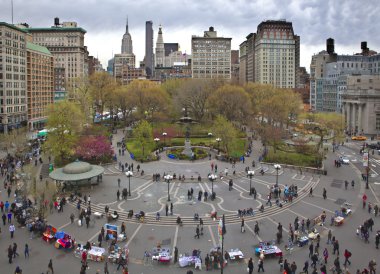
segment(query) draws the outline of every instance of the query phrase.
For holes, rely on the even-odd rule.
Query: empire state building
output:
[[[121,53],[124,54],[133,54],[133,52],[132,39],[128,29],[128,20],[127,18],[126,30],[125,34],[123,36],[122,40]]]

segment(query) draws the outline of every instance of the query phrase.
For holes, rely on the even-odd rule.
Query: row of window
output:
[[[0,37],[4,35],[5,37],[10,38],[14,40],[18,40],[22,42],[26,41],[25,40],[25,37],[22,35],[16,34],[18,33],[13,33],[10,31],[4,31],[3,33],[1,29],[0,32]]]

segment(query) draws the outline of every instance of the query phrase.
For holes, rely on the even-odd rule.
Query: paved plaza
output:
[[[261,148],[259,143],[254,143],[254,150],[252,155],[233,167],[229,163],[206,159],[193,162],[169,160],[163,153],[160,161],[140,164],[145,175],[137,175],[136,167],[138,163],[131,160],[128,155],[121,156],[118,162],[134,163],[134,176],[130,179],[131,195],[125,200],[117,200],[118,178],[121,179],[120,191],[129,185],[128,178],[120,172],[118,163],[107,166],[101,183],[82,194],[91,195],[92,212],[103,211],[106,205],[120,214],[120,219],[115,223],[119,225],[125,221],[128,238],[126,242],[130,250],[129,259],[129,273],[186,273],[190,268],[181,268],[176,264],[158,264],[144,258],[144,251],[149,251],[159,243],[168,246],[173,250],[176,245],[180,254],[190,253],[195,249],[201,250],[202,260],[213,246],[220,244],[217,228],[218,220],[213,220],[210,216],[211,212],[217,212],[218,216],[225,214],[227,232],[224,243],[224,250],[239,248],[244,254],[246,259],[239,262],[231,262],[224,268],[224,273],[246,273],[247,261],[251,256],[254,260],[256,273],[258,259],[254,254],[254,247],[261,241],[271,241],[275,239],[279,221],[283,225],[284,233],[283,242],[278,246],[284,251],[284,258],[297,264],[299,273],[308,257],[308,247],[296,247],[290,252],[285,250],[289,229],[289,223],[293,225],[295,218],[312,220],[325,211],[327,215],[326,225],[316,227],[322,236],[320,252],[327,246],[330,254],[328,270],[336,257],[332,253],[332,245],[326,244],[328,230],[331,229],[333,234],[340,242],[341,266],[344,260],[343,254],[345,248],[352,252],[352,264],[348,268],[351,274],[367,266],[370,259],[379,259],[379,253],[374,244],[374,232],[370,234],[370,243],[366,244],[355,233],[358,226],[371,217],[375,220],[374,231],[379,230],[379,219],[361,208],[361,197],[365,192],[370,203],[379,203],[379,191],[376,174],[371,177],[371,189],[367,190],[361,178],[361,162],[357,144],[348,144],[334,153],[330,151],[324,163],[328,175],[321,175],[285,168],[281,169],[278,176],[278,183],[283,188],[287,185],[298,185],[298,197],[291,203],[284,203],[283,207],[265,205],[271,187],[276,183],[277,171],[270,165],[256,165],[251,183],[258,193],[256,199],[249,195],[250,178],[246,176],[245,169],[253,160],[257,161]],[[7,226],[3,226],[0,241],[3,253],[0,259],[0,273],[12,273],[18,264],[27,273],[46,273],[49,259],[53,259],[55,273],[79,273],[81,262],[72,253],[60,250],[38,238],[29,240],[29,234],[25,228],[16,228],[15,238],[11,240]],[[79,242],[83,243],[87,241],[96,242],[100,229],[106,222],[105,217],[96,220],[88,229],[84,226],[78,227],[77,222],[71,223],[69,217],[72,212],[78,217],[77,210],[74,203],[65,206],[62,213],[55,212],[48,216],[48,222],[70,234]],[[212,183],[206,177],[211,171],[211,164],[216,165],[223,178],[219,178],[212,184],[217,196],[214,201],[197,198],[199,191],[211,193]],[[330,217],[346,203],[350,204],[353,212],[340,227],[330,225]],[[20,255],[11,266],[7,260],[6,248],[14,242],[18,243]],[[241,220],[237,215],[237,209],[252,208],[256,211],[254,216],[245,217],[245,234],[240,231]],[[278,258],[265,258],[264,267],[267,273],[279,273]],[[195,212],[204,220],[204,232],[200,239],[194,239],[196,225],[200,222],[192,221]],[[350,155],[357,160],[338,168],[334,167],[334,161],[339,155]],[[169,182],[170,202],[168,202],[168,184],[162,178],[163,173],[169,174],[184,175],[186,179],[182,182],[175,178]],[[142,210],[147,214],[144,223],[140,223],[136,218],[128,219],[127,214],[131,209],[136,213]],[[87,273],[103,273],[103,263],[90,262]],[[31,250],[29,260],[23,257],[23,248],[25,243],[29,244]],[[173,216],[165,216],[165,206],[173,202]],[[355,187],[345,190],[344,180],[356,182]],[[158,183],[152,179],[155,173],[161,173],[161,179]],[[179,215],[184,222],[184,226],[178,226],[175,221]],[[190,201],[187,195],[190,188],[194,189],[194,197]],[[256,221],[261,229],[259,235],[255,235],[254,228]],[[118,273],[115,265],[109,265],[110,273]],[[327,192],[327,199],[323,199],[322,194],[324,187]],[[115,143],[121,139],[120,133],[113,138]],[[233,179],[233,189],[229,190],[229,179]],[[6,200],[6,194],[2,188],[1,200]],[[158,211],[162,220],[157,221],[155,216]],[[258,210],[262,203],[265,208],[263,213]],[[313,189],[313,197],[309,196],[310,187]],[[259,174],[261,169],[265,169],[265,175]],[[376,157],[372,163],[377,168]],[[226,167],[229,174],[224,174]],[[202,177],[199,183],[198,176]]]

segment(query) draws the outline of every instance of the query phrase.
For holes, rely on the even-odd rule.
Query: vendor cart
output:
[[[314,240],[317,239],[317,238],[319,234],[319,231],[318,233],[317,229],[314,228],[314,229],[310,231],[309,230],[308,237],[310,240]]]
[[[166,247],[156,247],[152,249],[152,261],[157,261],[157,263],[161,262],[162,263],[170,263],[170,262],[172,258],[170,248]]]
[[[255,248],[255,254],[259,256],[262,252],[265,256],[274,257],[279,257],[283,255],[281,249],[276,246],[274,242],[259,242],[259,246]]]
[[[48,225],[42,235],[42,239],[48,243],[50,243],[55,240],[55,234],[57,233],[57,229],[54,227],[50,225]]]
[[[307,245],[308,245],[309,239],[307,236],[299,236],[296,241],[296,244],[300,247]]]
[[[334,218],[334,225],[337,226],[341,226],[344,222],[344,217],[338,216]]]
[[[75,245],[75,241],[72,239],[70,235],[62,231],[60,231],[55,234],[56,241],[55,246],[58,249],[71,250],[73,249]]]
[[[228,253],[230,261],[239,261],[243,259],[244,259],[244,255],[240,249],[232,249],[228,251]]]
[[[82,258],[82,253],[85,252],[87,253],[87,259],[93,261],[97,262],[101,262],[104,261],[106,251],[105,249],[100,247],[93,246],[92,245],[90,250],[85,249],[84,246],[85,245],[78,244],[74,252],[75,257],[80,258]]]

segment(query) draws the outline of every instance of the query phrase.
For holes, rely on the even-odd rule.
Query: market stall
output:
[[[262,253],[266,256],[282,256],[282,250],[275,245],[274,246],[274,242],[259,242],[259,246],[255,248],[255,253],[256,255],[260,255],[260,253]]]
[[[75,242],[71,237],[70,235],[62,231],[60,231],[55,234],[56,241],[55,246],[58,249],[73,249],[75,244]]]
[[[313,240],[317,239],[317,238],[319,234],[320,233],[316,230],[318,229],[313,228],[315,229],[311,230],[308,234],[308,238],[311,240]]]
[[[113,263],[117,263],[120,257],[128,264],[129,252],[127,245],[126,245],[123,247],[120,246],[116,244],[114,245],[112,245],[109,251],[108,260],[109,262]]]
[[[55,234],[57,233],[57,229],[54,227],[50,225],[48,225],[42,235],[42,239],[48,243],[53,242],[51,241],[55,240]]]
[[[113,239],[117,240],[118,234],[118,229],[117,225],[105,224],[106,235],[106,239],[115,240]]]
[[[153,248],[152,251],[152,261],[162,262],[164,263],[168,263],[170,262],[172,258],[170,250],[170,248],[164,247],[160,247],[156,248]]]
[[[101,262],[104,261],[106,251],[104,248],[93,246],[91,246],[90,250],[85,249],[84,245],[78,244],[78,245],[74,252],[74,255],[79,258],[82,258],[82,253],[85,252],[87,253],[87,259],[90,260],[97,262]]]
[[[180,267],[183,267],[190,266],[194,265],[195,267],[200,265],[201,264],[200,251],[196,250],[193,250],[191,257],[189,254],[185,253],[184,255],[180,255],[179,259],[179,263]]]
[[[228,251],[228,254],[231,261],[237,261],[243,259],[244,259],[244,255],[241,251],[240,249],[230,249],[232,250]]]

